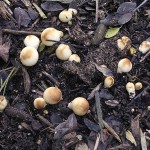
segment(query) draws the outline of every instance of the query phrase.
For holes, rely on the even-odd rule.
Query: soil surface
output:
[[[111,24],[101,22],[107,16],[116,13],[119,6],[127,1],[122,0],[118,2],[114,0],[100,1],[98,8],[98,22],[95,22],[96,2],[92,1],[55,1],[50,4],[44,4],[45,1],[38,0],[34,1],[12,0],[9,5],[3,6],[4,2],[0,1],[1,6],[0,25],[0,78],[1,82],[0,93],[6,97],[8,104],[4,111],[0,112],[0,150],[51,150],[81,150],[114,150],[146,150],[150,149],[150,55],[141,53],[138,49],[140,44],[145,40],[149,41],[150,33],[150,5],[148,1],[138,9],[127,22],[121,25],[117,23]],[[51,47],[39,48],[39,59],[36,65],[29,67],[23,66],[20,61],[19,57],[21,50],[25,47],[23,41],[26,36],[30,34],[36,35],[40,38],[41,32],[47,27],[52,27],[64,32],[62,40]],[[33,103],[34,99],[38,97],[42,97],[45,89],[52,86],[57,86],[62,92],[63,98],[58,104],[52,105],[46,105],[46,107],[40,110],[34,108]],[[56,56],[55,51],[60,43],[69,45],[73,53],[78,54],[81,59],[81,63],[59,60]],[[89,111],[86,115],[82,116],[75,115],[67,106],[75,97],[83,97],[87,99],[90,105]],[[58,17],[60,12],[64,9],[68,9],[70,7],[77,8],[78,14],[74,15],[71,24],[61,22]],[[131,46],[137,51],[132,55],[130,50],[126,48],[122,51],[117,47],[117,40],[123,36],[127,36],[132,42]],[[131,61],[133,66],[131,71],[127,73],[117,73],[118,61],[126,57]],[[142,89],[136,91],[136,96],[130,99],[126,87],[127,82],[135,83],[142,82]],[[111,27],[121,27],[118,33],[110,38],[105,38],[106,31]],[[111,88],[104,88],[104,81],[106,76],[113,76],[115,82]],[[41,7],[47,18],[43,19],[32,4],[34,3]],[[26,17],[25,13],[19,12],[19,14],[15,13],[17,7],[29,12],[30,19]],[[100,30],[98,35],[98,26],[101,24],[105,25]],[[144,1],[136,0],[135,2],[138,6]],[[99,107],[96,101],[101,102]],[[93,41],[99,41],[93,44]],[[24,33],[19,31],[26,31]]]

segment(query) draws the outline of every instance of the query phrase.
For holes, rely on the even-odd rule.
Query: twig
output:
[[[150,56],[150,50],[147,54],[146,52],[146,55],[141,58],[140,62],[143,62],[146,58]]]
[[[99,0],[96,0],[96,9],[95,20],[96,24],[98,20],[98,14],[99,4]]]
[[[96,90],[95,95],[96,106],[98,118],[98,123],[100,128],[101,134],[100,134],[102,142],[104,141],[103,138],[103,128],[104,126],[103,125],[102,112],[100,100],[99,92],[97,91]]]
[[[20,31],[8,29],[2,29],[2,32],[7,33],[13,34],[16,35],[32,35],[30,34],[40,36],[41,34],[41,32],[36,32],[24,31]]]
[[[144,0],[138,7],[133,10],[133,12],[134,12],[144,5],[148,0]]]
[[[97,138],[95,143],[94,150],[97,150],[100,140],[100,134],[98,132]]]
[[[42,74],[43,74],[47,77],[57,86],[61,85],[60,84],[58,81],[45,71],[43,71]]]

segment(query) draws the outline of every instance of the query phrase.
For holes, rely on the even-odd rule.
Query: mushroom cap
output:
[[[4,110],[6,107],[8,103],[5,97],[4,96],[0,96],[0,112]]]
[[[24,48],[23,48],[21,52],[20,53],[20,59],[23,65],[28,66],[32,66],[36,64],[39,58],[39,56],[38,51],[33,47],[29,46]]]
[[[124,42],[120,39],[117,40],[117,45],[120,50],[124,50],[125,46]]]
[[[62,98],[62,93],[60,89],[56,87],[50,87],[46,89],[43,94],[43,97],[46,102],[46,103],[51,104],[57,104]]]
[[[109,88],[113,86],[114,84],[114,78],[110,76],[109,76],[105,78],[104,83],[104,87]]]
[[[127,58],[123,58],[125,59],[121,59],[118,64],[117,72],[120,73],[124,72],[128,72],[132,69],[132,65],[131,61]]]
[[[36,98],[33,103],[35,108],[38,109],[43,109],[46,105],[46,103],[44,99],[42,98]]]
[[[71,51],[69,46],[65,44],[60,44],[56,50],[56,55],[59,59],[64,60],[68,60],[71,55],[72,55],[72,51]]]
[[[27,38],[24,39],[24,41],[25,46],[30,46],[36,48],[34,49],[38,49],[40,42],[39,38],[37,36],[33,35],[29,35],[25,37]]]
[[[148,41],[144,41],[140,44],[139,49],[139,51],[143,53],[143,54],[147,53],[150,49],[150,42]]]
[[[60,11],[59,17],[60,21],[65,22],[69,22],[72,18],[72,11],[64,10],[61,12]]]
[[[60,39],[63,35],[63,32],[58,30],[54,28],[47,28],[44,30],[43,31],[41,34],[41,39],[42,43],[46,45],[47,46],[51,46],[57,42],[52,42],[55,41],[60,41]],[[53,41],[48,41],[48,40],[52,40]]]
[[[72,61],[70,62],[74,61],[80,63],[81,59],[80,58],[77,54],[73,54],[69,57],[69,61]]]
[[[77,10],[73,8],[69,8],[68,11],[69,11],[74,15],[78,14],[77,13]]]
[[[77,115],[82,116],[86,114],[88,112],[89,108],[89,103],[85,98],[81,97],[78,97],[76,98],[68,104],[68,107],[73,110],[73,112]]]
[[[143,87],[141,82],[137,82],[135,85],[135,90],[139,90],[143,88],[141,87]]]

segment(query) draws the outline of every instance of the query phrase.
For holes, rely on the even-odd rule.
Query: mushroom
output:
[[[89,108],[89,103],[85,98],[81,97],[78,97],[76,98],[68,104],[68,107],[73,110],[73,112],[77,115],[82,116],[86,114],[88,112]]]
[[[51,104],[57,104],[62,98],[62,94],[61,90],[57,87],[50,87],[46,89],[43,94],[43,97],[46,102],[46,103]]]
[[[135,97],[135,87],[133,83],[129,82],[126,84],[126,89],[129,95],[129,98],[131,98]]]
[[[44,30],[43,31],[41,34],[41,39],[42,43],[46,45],[47,46],[51,46],[57,42],[59,42],[61,37],[63,36],[63,32],[51,27],[52,28],[47,28]]]
[[[35,108],[37,109],[41,109],[45,108],[46,104],[45,100],[43,98],[39,97],[40,98],[36,98],[33,103]]]
[[[8,103],[5,97],[6,96],[0,96],[0,112],[2,112],[6,107]]]
[[[109,88],[113,86],[114,84],[114,78],[111,76],[109,76],[105,78],[104,82],[104,86],[105,88]]]
[[[36,64],[39,58],[39,56],[38,51],[33,47],[30,46],[23,48],[21,52],[20,53],[20,61],[21,61],[23,65],[28,66],[32,66]]]
[[[74,61],[80,63],[80,61],[81,61],[79,56],[77,54],[73,54],[69,57],[69,61],[72,61],[70,62]]]

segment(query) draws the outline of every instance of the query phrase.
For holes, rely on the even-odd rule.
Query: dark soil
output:
[[[26,35],[9,33],[2,32],[2,38],[11,41],[9,52],[9,58],[6,63],[0,58],[0,78],[3,82],[7,78],[11,70],[4,70],[10,67],[16,67],[20,69],[10,79],[5,92],[5,95],[9,103],[5,110],[0,113],[0,150],[46,150],[50,149],[55,150],[69,150],[77,149],[80,145],[81,149],[85,149],[81,143],[87,144],[90,150],[93,150],[98,136],[99,130],[95,99],[94,96],[90,99],[88,98],[94,88],[101,83],[101,86],[99,90],[103,119],[112,127],[122,140],[120,144],[108,129],[103,128],[104,144],[100,139],[97,150],[116,150],[123,149],[128,150],[133,149],[140,150],[142,145],[140,139],[141,137],[138,131],[141,129],[146,134],[147,150],[150,148],[150,110],[147,109],[150,104],[150,57],[147,57],[144,61],[140,62],[141,58],[145,56],[138,51],[138,47],[142,42],[150,37],[149,23],[150,19],[146,10],[150,10],[149,1],[139,9],[128,23],[124,24],[118,33],[114,37],[107,39],[103,38],[97,45],[92,45],[92,39],[95,31],[100,22],[95,23],[95,1],[93,2],[87,2],[79,6],[77,16],[73,16],[72,25],[65,23],[61,23],[58,18],[60,11],[52,12],[45,12],[48,18],[44,19],[38,17],[36,24],[33,19],[27,27],[22,27],[19,22],[15,22],[10,18],[6,18],[0,15],[0,29],[10,29],[18,31],[42,32],[46,27],[53,27],[64,32],[64,37],[61,42],[69,45],[74,53],[77,53],[81,59],[81,63],[62,61],[57,58],[54,51],[58,47],[58,43],[51,48],[47,47],[41,52],[39,52],[39,61],[35,66],[29,67],[25,67],[20,63],[19,56],[20,52],[24,46],[23,41]],[[69,116],[73,113],[67,106],[70,101],[79,96],[87,98],[90,104],[90,112],[83,117],[75,116],[77,120],[77,127],[71,127],[74,125],[60,127],[63,133],[65,128],[69,128],[65,134],[60,133],[60,137],[54,138],[56,127],[67,120]],[[55,105],[48,105],[42,110],[38,110],[34,108],[33,103],[34,99],[41,96],[46,87],[54,86],[56,85],[61,89],[63,94],[63,100],[59,103]],[[108,89],[104,89],[103,82],[105,77],[94,65],[106,65],[112,71],[115,81],[114,86]],[[123,36],[128,36],[132,42],[132,46],[137,50],[135,55],[131,55],[129,51],[120,52],[117,47],[117,40]],[[123,0],[119,2],[113,0],[107,0],[99,5],[100,10],[104,10],[104,14],[115,12],[121,3],[126,2]],[[117,67],[118,61],[125,57],[129,58],[133,64],[133,68],[129,73],[117,74]],[[131,100],[125,88],[126,83],[130,81],[134,83],[139,82],[143,83],[143,88],[136,92],[136,96]],[[28,9],[20,0],[11,2],[10,8],[12,12],[18,7]],[[127,130],[131,131],[138,146],[136,146],[126,139],[125,133]],[[106,103],[107,100],[115,100],[119,103],[115,106]],[[64,4],[60,3],[64,8],[68,8],[69,4]],[[45,72],[52,76],[53,80],[43,73]],[[81,135],[83,140],[79,140],[76,135]],[[137,0],[137,6],[143,1]],[[38,1],[39,7],[42,2]]]

